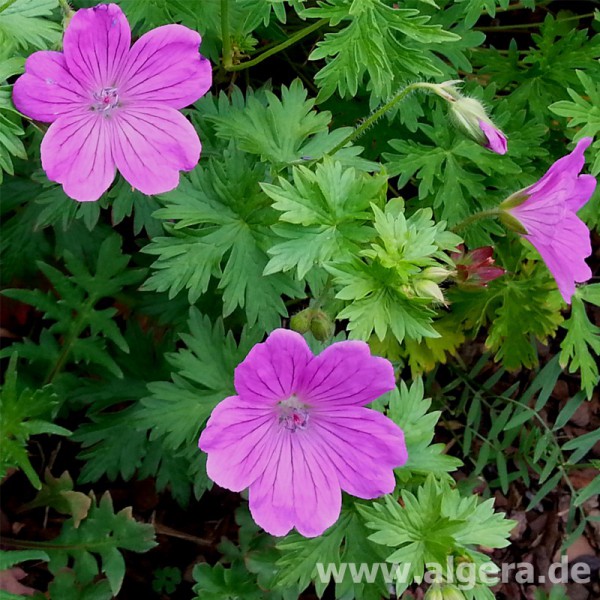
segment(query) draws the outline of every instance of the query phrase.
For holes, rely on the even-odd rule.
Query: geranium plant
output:
[[[547,0],[195,0],[122,0],[107,4],[84,0],[0,0],[0,160],[3,366],[1,471],[7,533],[0,556],[0,597],[42,594],[54,600],[136,598],[162,590],[172,598],[377,598],[486,599],[544,594],[542,581],[505,580],[502,564],[521,560],[523,547],[549,538],[528,533],[536,519],[545,518],[556,558],[576,540],[592,536],[600,488],[597,409],[600,285],[597,281],[600,65],[599,13],[557,9]],[[170,585],[157,585],[151,574],[177,573]]]

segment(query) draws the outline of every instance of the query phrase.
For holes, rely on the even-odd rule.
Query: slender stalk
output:
[[[0,5],[0,13],[7,9],[8,8],[17,1],[15,0],[7,0],[7,1]]]
[[[533,10],[528,7],[524,6],[522,2],[518,2],[515,4],[511,4],[505,8],[499,7],[496,8],[496,13],[508,12],[508,11],[524,9],[529,8],[529,10]],[[546,1],[540,2],[536,5],[535,9],[543,8],[544,7],[552,2],[552,0],[544,0]]]
[[[222,60],[224,68],[227,70],[232,66],[232,52],[229,22],[229,0],[221,0],[221,22],[222,52]]]
[[[60,6],[66,18],[67,17],[72,16],[75,12],[68,2],[68,0],[58,0]]]
[[[330,19],[321,19],[304,28],[297,32],[286,40],[266,50],[251,60],[237,64],[231,64],[231,59],[228,63],[224,62],[225,69],[229,71],[240,71],[254,66],[262,62],[268,58],[284,50],[322,27],[328,23]]]
[[[487,32],[517,30],[533,28],[538,28],[542,26],[544,22],[537,22],[535,23],[510,25],[488,26],[475,27],[474,29],[480,31],[489,31]],[[573,16],[562,19],[557,19],[558,23],[581,20],[586,18],[593,17],[596,13],[588,13],[586,14]]]
[[[369,128],[387,112],[408,96],[413,91],[418,89],[433,90],[440,87],[436,85],[424,82],[415,82],[402,89],[389,101],[373,113],[358,127],[328,153],[333,155],[348,144],[365,133]]]
[[[453,232],[457,233],[463,230],[470,225],[475,222],[484,219],[493,218],[497,216],[500,212],[498,208],[481,211],[467,217],[462,221],[452,228]]]

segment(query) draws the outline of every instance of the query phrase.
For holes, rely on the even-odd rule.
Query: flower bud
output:
[[[451,272],[446,269],[441,267],[426,267],[422,272],[423,277],[436,283],[441,283],[447,279]]]
[[[414,284],[414,288],[417,294],[422,297],[427,297],[437,301],[441,303],[441,304],[445,304],[445,300],[442,292],[439,286],[433,281],[429,279],[417,279]]]
[[[480,144],[492,151],[501,155],[505,154],[507,150],[507,143],[506,136],[493,123],[488,116],[482,104],[477,99],[462,96],[451,103],[451,113],[458,126],[468,135]]]
[[[312,317],[314,312],[313,309],[308,308],[299,312],[292,316],[290,320],[290,325],[291,329],[299,333],[303,334],[308,332],[311,326]]]
[[[465,600],[465,596],[459,589],[452,585],[444,585],[442,589],[442,596],[443,600]]]
[[[442,592],[438,583],[433,583],[429,588],[425,594],[423,600],[443,600]]]
[[[310,325],[310,329],[315,338],[320,341],[325,341],[332,337],[335,331],[335,325],[331,318],[321,310],[315,312]]]
[[[480,126],[480,121],[488,119],[487,114],[482,104],[477,99],[461,96],[452,103],[450,108],[452,117],[459,128],[480,144],[484,144],[486,140],[484,133]]]

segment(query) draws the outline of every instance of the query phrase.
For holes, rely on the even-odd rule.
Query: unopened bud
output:
[[[422,272],[423,277],[436,283],[441,283],[447,279],[450,273],[447,269],[440,267],[426,267]]]
[[[450,108],[451,114],[458,127],[463,130],[466,134],[479,144],[496,153],[502,155],[506,153],[507,149],[507,139],[503,132],[494,125],[482,104],[477,99],[462,96],[450,103]]]
[[[418,279],[414,284],[414,288],[418,295],[422,297],[427,297],[435,300],[445,305],[445,300],[442,292],[439,286],[433,281],[429,279]]]
[[[325,341],[332,337],[335,331],[335,325],[331,318],[327,314],[322,311],[317,311],[314,315],[310,325],[310,329],[315,338],[320,341]]]
[[[444,585],[442,589],[442,596],[443,600],[465,600],[465,596],[459,589],[452,585]]]
[[[299,333],[303,334],[308,332],[311,327],[312,316],[314,312],[311,308],[307,308],[292,316],[290,320],[290,325],[291,329]]]
[[[427,591],[424,596],[424,600],[443,600],[442,592],[439,584],[432,584]]]

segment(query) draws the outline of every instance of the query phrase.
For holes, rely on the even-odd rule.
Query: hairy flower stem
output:
[[[497,208],[481,211],[469,216],[452,228],[452,231],[455,233],[462,231],[473,223],[483,219],[493,218],[500,214],[500,210]]]
[[[392,99],[382,106],[363,121],[361,125],[359,126],[328,153],[333,155],[348,144],[361,136],[376,122],[387,112],[393,108],[404,99],[413,91],[420,89],[435,91],[440,86],[425,82],[415,82],[400,90]]]
[[[329,22],[329,19],[321,19],[300,30],[283,42],[263,52],[251,60],[237,64],[231,64],[231,59],[228,65],[224,62],[225,69],[229,71],[238,71],[246,69],[256,65],[262,62],[268,58],[284,50],[325,25]]]
[[[68,0],[58,0],[60,6],[66,18],[73,16],[75,12],[68,2]]]

